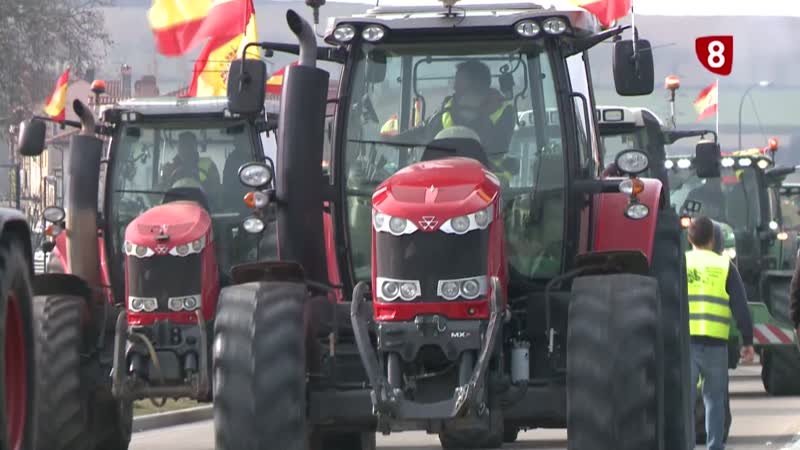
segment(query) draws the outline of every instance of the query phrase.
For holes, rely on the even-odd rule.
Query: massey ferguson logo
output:
[[[423,230],[432,231],[438,225],[438,221],[437,221],[435,216],[423,216],[419,223]]]
[[[169,249],[170,248],[164,245],[157,245],[155,248],[155,252],[161,255],[163,255],[167,253]]]

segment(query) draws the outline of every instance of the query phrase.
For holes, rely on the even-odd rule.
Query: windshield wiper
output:
[[[454,152],[457,150],[450,148],[428,147],[428,144],[416,143],[407,143],[388,141],[369,140],[353,139],[348,139],[349,143],[367,144],[380,145],[386,145],[396,147],[427,147],[432,149],[450,151]]]

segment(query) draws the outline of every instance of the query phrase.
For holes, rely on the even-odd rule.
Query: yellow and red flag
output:
[[[55,90],[47,97],[44,110],[50,117],[59,122],[63,122],[65,119],[66,104],[67,96],[67,88],[69,79],[70,69],[68,67],[57,80]]]
[[[631,8],[631,0],[572,0],[573,3],[593,14],[600,22],[604,27],[608,27],[615,21],[628,15]]]
[[[251,0],[248,0],[244,5],[244,10],[236,12],[236,16],[241,18],[235,29],[239,32],[232,38],[228,35],[224,35],[210,39],[195,62],[192,81],[187,96],[224,96],[227,92],[227,79],[231,61],[242,56],[246,45],[253,42],[257,42],[257,33],[254,8]],[[252,47],[248,52],[248,57],[259,58],[258,48]],[[244,18],[248,19],[244,23]]]
[[[717,113],[718,109],[718,82],[715,82],[702,90],[694,102],[694,106],[698,114],[697,121],[701,121]]]
[[[156,41],[158,51],[164,55],[173,56],[180,56],[191,50],[208,38],[217,39],[228,38],[228,40],[242,33],[243,24],[250,16],[244,15],[247,8],[251,8],[252,0],[153,0],[152,6],[148,11],[148,20]]]

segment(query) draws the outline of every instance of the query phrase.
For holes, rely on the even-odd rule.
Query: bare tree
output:
[[[68,64],[71,68],[72,74],[81,75],[105,55],[111,40],[105,29],[102,7],[110,6],[111,0],[0,0],[0,63],[0,117],[8,115],[10,111],[21,108],[32,112],[35,106],[41,104],[52,90],[56,79]]]

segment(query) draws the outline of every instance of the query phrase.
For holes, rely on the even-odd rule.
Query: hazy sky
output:
[[[647,15],[733,15],[756,16],[791,16],[800,17],[800,1],[795,0],[648,0],[633,0],[633,5],[636,12]],[[400,5],[398,6],[425,4],[431,5],[439,3],[434,0],[379,0],[381,5]],[[460,4],[479,4],[518,3],[509,0],[462,0]],[[568,0],[540,1],[533,0],[532,2],[542,4],[562,4]],[[355,3],[375,4],[375,0],[333,0]]]

